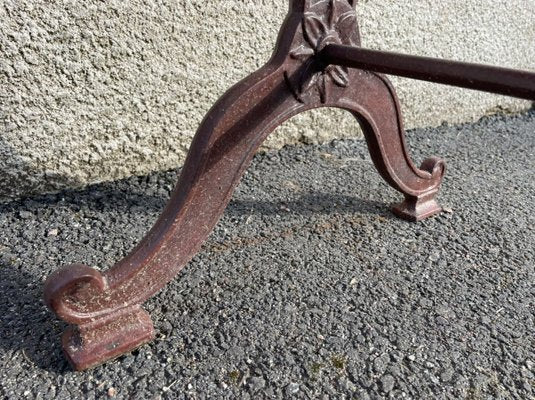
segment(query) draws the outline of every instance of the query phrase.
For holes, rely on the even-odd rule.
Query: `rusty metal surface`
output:
[[[132,252],[105,273],[83,265],[68,266],[51,275],[45,284],[45,302],[63,320],[73,325],[64,336],[64,350],[75,369],[82,370],[91,367],[129,351],[151,339],[154,335],[150,318],[141,308],[142,303],[157,292],[178,273],[200,248],[222,214],[237,184],[260,144],[276,127],[289,118],[307,110],[322,107],[339,107],[352,113],[363,129],[372,159],[380,174],[390,185],[404,195],[405,200],[393,209],[398,216],[415,221],[428,217],[442,211],[435,199],[445,172],[444,162],[435,156],[425,160],[419,169],[413,164],[406,148],[400,106],[392,86],[384,76],[374,72],[337,65],[327,65],[321,55],[323,50],[333,45],[360,46],[360,40],[354,8],[356,1],[341,0],[319,1],[292,0],[290,4],[290,11],[283,25],[273,57],[266,65],[233,87],[214,105],[201,124],[192,144],[178,183],[168,204],[153,228]]]
[[[411,78],[500,94],[530,100],[535,100],[535,73],[530,72],[479,64],[468,63],[425,57],[373,50],[335,44],[327,45],[322,51],[321,57],[328,63]]]

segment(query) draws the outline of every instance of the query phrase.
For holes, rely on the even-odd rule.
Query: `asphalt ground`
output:
[[[388,208],[401,197],[381,180],[374,169],[363,140],[340,140],[320,146],[302,145],[257,155],[216,229],[202,249],[171,284],[146,304],[158,332],[156,340],[110,363],[82,373],[73,373],[62,355],[59,338],[66,325],[46,309],[41,299],[44,278],[61,265],[79,262],[105,269],[126,254],[152,225],[170,195],[178,170],[92,186],[86,189],[24,199],[0,205],[0,394],[2,398],[73,399],[117,398],[210,399],[306,398],[311,399],[535,399],[535,110],[521,115],[487,117],[475,124],[409,131],[408,141],[416,163],[433,154],[446,158],[448,170],[439,199],[448,212],[417,224],[394,219]]]

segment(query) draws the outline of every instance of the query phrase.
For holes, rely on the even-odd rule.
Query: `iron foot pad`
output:
[[[435,199],[436,192],[413,198],[406,198],[403,202],[393,206],[392,210],[394,214],[403,219],[413,222],[420,221],[438,214],[442,212],[442,208]]]
[[[68,360],[75,370],[79,371],[94,367],[132,350],[154,339],[154,328],[149,314],[141,308],[137,308],[112,319],[108,318],[104,321],[99,321],[77,327],[69,327],[62,337],[63,348]]]

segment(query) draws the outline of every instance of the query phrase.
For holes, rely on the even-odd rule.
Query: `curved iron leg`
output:
[[[258,147],[269,133],[284,120],[305,107],[297,102],[287,88],[282,71],[266,68],[242,82],[226,94],[207,115],[194,139],[180,178],[172,197],[156,224],[131,254],[103,274],[86,266],[72,266],[61,269],[49,277],[45,285],[45,301],[62,319],[78,327],[68,330],[63,339],[64,349],[75,369],[89,368],[132,349],[150,340],[154,336],[150,317],[140,308],[142,303],[169,282],[200,248],[222,214],[236,186]]]
[[[258,146],[271,130],[305,106],[297,101],[289,90],[284,79],[284,66],[287,61],[290,47],[298,35],[307,3],[303,0],[291,0],[289,13],[283,25],[273,57],[267,65],[232,88],[218,101],[204,119],[193,141],[179,181],[170,200],[155,225],[131,253],[109,270],[103,273],[84,265],[67,266],[53,273],[45,282],[44,295],[45,302],[60,318],[73,325],[63,336],[63,348],[75,369],[80,370],[95,366],[149,341],[155,335],[149,315],[140,307],[143,302],[158,291],[177,274],[198,250],[220,217],[236,185]]]
[[[336,105],[347,109],[353,113],[361,123],[373,162],[381,175],[391,186],[405,195],[405,201],[393,207],[393,212],[400,217],[412,221],[419,221],[441,212],[441,208],[436,201],[436,196],[439,190],[445,171],[445,163],[441,158],[433,157],[424,160],[420,168],[416,167],[410,157],[406,145],[399,104],[393,88],[388,80],[382,75],[359,70],[352,70],[352,87],[347,90]]]

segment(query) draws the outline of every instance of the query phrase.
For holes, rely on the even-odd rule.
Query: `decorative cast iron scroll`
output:
[[[320,52],[329,44],[357,45],[359,41],[356,28],[356,11],[347,0],[333,0],[326,2],[320,2],[308,5],[302,21],[302,33],[305,40],[299,42],[297,47],[290,51],[290,56],[303,64],[303,68],[298,77],[298,82],[293,83],[286,71],[285,78],[290,88],[298,101],[304,102],[302,94],[308,92],[315,87],[319,94],[322,104],[327,101],[329,84],[333,83],[343,88],[347,87],[349,83],[348,68],[343,66],[335,65],[326,65],[319,56]]]
[[[47,305],[62,319],[72,325],[63,336],[63,349],[76,370],[90,368],[131,350],[153,339],[154,331],[150,317],[140,304],[156,293],[176,275],[200,248],[222,214],[238,182],[260,144],[276,127],[289,118],[307,110],[320,107],[338,107],[351,112],[361,125],[374,163],[382,177],[406,198],[392,210],[400,217],[413,221],[424,219],[442,211],[435,199],[444,175],[445,163],[437,157],[427,158],[419,169],[411,161],[405,143],[400,107],[392,85],[379,71],[535,99],[534,75],[530,73],[384,53],[361,49],[356,17],[354,9],[356,0],[291,0],[289,13],[284,23],[272,58],[266,65],[229,90],[213,107],[202,122],[192,144],[178,183],[165,209],[154,226],[133,251],[109,270],[102,272],[84,265],[67,266],[52,274],[45,283],[44,297]]]

